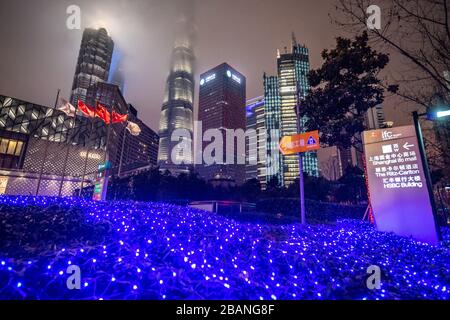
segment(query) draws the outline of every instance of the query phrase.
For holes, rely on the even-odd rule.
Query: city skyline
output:
[[[61,95],[69,98],[76,59],[84,28],[104,26],[115,43],[115,48],[123,54],[123,68],[125,75],[126,90],[124,94],[127,101],[137,106],[144,122],[154,130],[158,130],[160,110],[170,63],[170,53],[175,37],[176,28],[164,20],[174,20],[184,8],[179,8],[176,1],[162,3],[158,1],[136,1],[126,7],[122,3],[98,1],[92,4],[81,0],[82,18],[81,30],[69,30],[64,26],[68,16],[65,11],[70,2],[62,1],[55,5],[43,0],[34,5],[21,0],[3,4],[8,16],[2,14],[0,35],[11,44],[3,50],[0,71],[8,76],[8,81],[0,80],[0,86],[4,94],[45,105],[52,105],[58,88],[62,89]],[[276,74],[276,67],[273,62],[277,49],[281,50],[290,39],[291,32],[295,31],[299,39],[310,48],[311,68],[319,67],[321,61],[320,52],[325,48],[331,47],[338,32],[329,22],[328,13],[334,9],[328,1],[319,1],[314,4],[286,0],[281,7],[277,1],[254,1],[239,4],[243,11],[232,10],[235,3],[226,4],[220,1],[197,2],[195,13],[198,36],[196,51],[198,65],[193,79],[199,82],[199,75],[214,65],[227,61],[243,72],[248,78],[248,97],[263,95],[262,73]],[[26,21],[16,30],[6,26],[17,20],[20,14]],[[35,78],[44,75],[47,81],[36,86]],[[271,27],[262,22],[277,19],[278,25]],[[386,104],[387,119],[392,119],[392,109]],[[48,7],[50,10],[34,10],[39,7]],[[194,102],[194,120],[198,106]],[[19,66],[14,64],[15,59],[22,61]],[[224,12],[220,16],[208,12]],[[26,59],[32,51],[34,59]],[[196,87],[194,101],[199,97]],[[225,25],[228,30],[221,30],[220,25]],[[170,19],[161,19],[164,14]],[[52,51],[45,50],[51,45]]]
[[[0,15],[0,205],[0,300],[43,300],[150,301],[155,310],[171,317],[288,317],[301,301],[450,300],[448,267],[450,262],[450,152],[450,0],[380,0],[379,4],[364,0],[95,0],[2,0]]]

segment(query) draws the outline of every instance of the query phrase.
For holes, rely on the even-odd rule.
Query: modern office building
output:
[[[122,51],[117,48],[117,45],[114,49],[113,56],[112,54],[112,59],[108,81],[108,83],[114,84],[118,86],[123,95],[124,93],[125,95],[125,69],[124,65],[125,57]]]
[[[328,180],[332,181],[336,181],[344,175],[346,171],[349,167],[357,167],[364,171],[363,153],[354,147],[347,148],[343,148],[335,146],[320,148],[317,152],[320,175]]]
[[[431,170],[441,170],[444,176],[441,183],[446,186],[450,186],[450,122],[447,117],[444,117],[433,121],[433,129],[435,144],[438,148],[429,148],[429,160],[433,155],[431,151],[433,149],[439,149],[438,151],[439,157],[442,159],[439,161],[430,161]],[[447,110],[450,105],[450,94],[448,90],[439,95],[439,97],[436,97],[434,104],[438,106],[443,106],[442,110]],[[447,70],[443,72],[443,76],[448,83],[450,83],[450,71]],[[447,85],[447,87],[450,91],[450,84]],[[425,138],[427,135],[425,132],[424,134]],[[439,162],[436,164],[432,163],[434,162]],[[432,138],[427,139],[432,141]]]
[[[196,167],[201,176],[207,180],[217,179],[234,181],[237,185],[245,182],[245,149],[242,155],[237,147],[239,143],[236,139],[227,139],[226,135],[227,129],[235,130],[240,129],[245,133],[246,123],[246,78],[235,69],[226,63],[220,65],[200,75],[199,104],[199,110],[198,119],[202,127],[202,137],[208,129],[218,129],[222,132],[223,144],[223,159],[222,163],[216,163],[209,165],[203,163]],[[226,160],[227,156],[233,158],[233,164],[223,164]],[[203,141],[201,148],[204,151],[209,142]],[[233,150],[233,154],[227,154],[227,150]],[[243,158],[244,163],[240,164]]]
[[[102,28],[97,30],[93,29],[85,29],[83,33],[82,39],[72,87],[70,100],[73,105],[76,105],[78,100],[85,102],[86,100],[87,92],[89,87],[99,82],[104,82],[108,81],[111,63],[114,47],[114,42],[108,35],[106,29]]]
[[[266,177],[265,175],[266,184],[273,179],[277,179],[277,184],[281,186],[284,185],[282,166],[282,158],[279,149],[279,142],[281,138],[281,115],[280,108],[281,104],[280,101],[278,77],[276,76],[268,76],[264,72],[264,97],[265,101],[264,108],[265,120],[266,138],[266,158],[265,162],[266,166]]]
[[[195,64],[195,57],[193,47],[193,43],[195,35],[192,19],[183,18],[179,21],[178,26],[179,30],[172,53],[171,63],[169,75],[166,82],[163,104],[161,110],[159,133],[160,138],[158,156],[158,163],[161,170],[168,170],[175,174],[189,171],[193,164],[193,150],[190,152],[182,151],[178,152],[173,148],[178,145],[180,141],[172,141],[172,133],[176,130],[183,130],[189,134],[190,138],[185,137],[184,142],[193,146],[192,142],[193,130],[193,114],[194,92],[195,84],[194,80]],[[174,151],[174,159],[172,159],[172,151]]]
[[[105,107],[111,115],[113,111],[114,111],[120,114],[128,114],[128,105],[121,92],[118,86],[113,84],[102,82],[98,82],[88,88],[86,99],[86,103],[94,109],[98,103]],[[109,160],[114,167],[118,165],[118,155],[120,151],[120,140],[126,127],[126,123],[119,123],[111,125],[108,125],[101,119],[97,117],[89,120],[91,126],[94,132],[98,132],[99,138],[92,136],[91,137],[100,144],[95,145],[96,148],[104,148],[107,144],[108,156]]]
[[[255,130],[257,139],[253,139],[247,138],[247,149],[246,180],[254,179],[258,179],[263,189],[265,189],[266,183],[266,139],[267,141],[265,126],[265,119],[264,96],[254,98],[247,101],[246,112],[246,128],[247,132],[250,130]]]
[[[137,166],[157,165],[157,156],[159,141],[159,136],[141,120],[138,118],[138,114],[136,108],[126,102],[118,86],[113,84],[99,82],[89,88],[86,100],[88,104],[95,106],[97,102],[106,107],[111,114],[114,111],[120,114],[128,114],[128,120],[137,124],[142,132],[137,136],[133,136],[126,130],[127,122],[113,124],[110,128],[109,137],[108,136],[108,128],[103,120],[96,118],[91,121],[95,131],[101,133],[101,146],[105,146],[108,139],[108,148],[109,160],[113,167],[117,168],[121,165],[126,166],[130,165]]]
[[[126,122],[111,125],[108,139],[108,130],[105,123],[100,118],[89,118],[79,115],[72,117],[57,109],[39,105],[11,97],[0,95],[0,179],[6,186],[4,192],[9,194],[72,195],[76,189],[90,184],[94,178],[99,166],[106,158],[105,150],[107,149],[113,172],[117,173],[121,160],[124,167],[156,166],[158,143],[158,136],[138,118],[134,108],[128,107],[117,86],[104,83],[99,83],[89,88],[88,101],[95,98],[106,107],[114,105],[115,112],[128,113],[131,121],[139,125],[142,134],[133,137],[125,128]],[[108,140],[108,148],[105,147]]]
[[[371,130],[383,128],[386,126],[386,121],[382,105],[380,104],[368,109],[365,116],[365,124],[366,130]]]
[[[347,148],[338,147],[337,149],[339,155],[341,172],[340,175],[341,177],[349,167],[358,167],[362,170],[364,170],[363,153],[360,151],[364,149],[363,148],[362,144],[361,144]],[[384,128],[388,126],[388,122],[386,121],[382,105],[380,104],[368,109],[365,114],[364,119],[365,130],[372,130]],[[359,138],[358,140],[361,140],[360,134],[358,134]]]
[[[137,136],[132,135],[126,130],[123,131],[120,138],[119,143],[121,147],[120,152],[117,153],[117,158],[116,163],[118,163],[118,168],[117,172],[121,172],[123,168],[128,168],[131,166],[140,168],[148,166],[153,167],[157,167],[157,160],[159,140],[159,136],[141,120],[138,117],[137,110],[129,103],[129,120],[137,124],[141,130],[141,133]]]
[[[95,147],[101,145],[101,133],[91,130],[87,123],[88,119],[80,116],[70,117],[61,111],[0,94],[0,179],[4,187],[2,191],[8,194],[45,195],[71,195],[83,182],[85,186],[93,179],[99,164],[105,159],[104,149]]]
[[[320,175],[321,176],[330,181],[335,181],[342,177],[343,173],[343,169],[342,162],[341,153],[339,148],[335,146],[328,147],[322,148],[317,151],[318,163],[319,167]]]
[[[278,143],[282,136],[298,134],[296,108],[307,95],[309,91],[309,85],[307,77],[310,68],[309,61],[309,52],[307,47],[297,43],[294,35],[292,35],[292,47],[290,51],[286,48],[282,54],[278,50],[277,61],[277,65],[278,73],[276,77],[264,75],[266,122],[267,135],[270,137],[272,130],[279,131],[279,138],[274,131],[272,133],[273,137],[268,142],[268,155],[271,159],[272,165],[268,165],[267,174],[267,181],[276,176],[281,186],[287,186],[293,183],[299,176],[299,166],[298,155],[289,155],[287,156],[279,155],[277,160],[276,154],[278,150]],[[312,176],[318,176],[318,170],[317,155],[315,151],[302,154],[303,160],[304,172]],[[300,132],[304,132],[303,127],[307,119],[303,117],[299,120],[300,128]]]

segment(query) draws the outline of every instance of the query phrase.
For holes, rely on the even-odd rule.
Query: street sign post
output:
[[[382,231],[393,232],[402,236],[412,237],[417,240],[437,245],[439,239],[438,230],[436,226],[433,209],[427,184],[424,165],[420,154],[419,143],[414,126],[403,126],[394,128],[366,131],[364,133],[364,146],[371,203],[377,228]]]
[[[284,155],[289,155],[311,151],[320,149],[319,142],[319,133],[316,129],[316,131],[302,133],[291,136],[284,136],[281,140],[279,146],[280,151]]]
[[[302,153],[316,150],[320,149],[319,140],[319,133],[317,130],[309,132],[302,133],[291,136],[284,136],[279,143],[279,147],[280,151],[283,155],[287,155],[298,154],[299,160],[299,173],[300,195],[301,217],[301,222],[303,225],[306,221],[305,216],[304,189],[303,162]]]
[[[111,164],[108,160],[106,162],[99,165],[98,167],[98,171],[97,176],[94,182],[94,185],[93,200],[98,201],[102,201],[106,200],[107,189],[109,177],[109,171],[111,168]]]

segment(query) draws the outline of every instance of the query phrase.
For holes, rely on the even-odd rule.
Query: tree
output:
[[[338,180],[339,186],[335,193],[335,197],[337,201],[344,202],[358,203],[361,201],[367,200],[367,191],[364,176],[364,172],[360,168],[356,167],[349,166],[345,171],[343,176]]]
[[[414,102],[427,108],[432,105],[435,98],[445,96],[448,102],[450,95],[450,74],[446,74],[450,69],[450,0],[378,0],[377,4],[381,10],[381,29],[374,29],[369,32],[371,43],[378,45],[397,53],[401,56],[408,66],[391,77],[396,77],[401,89],[396,93],[406,99]],[[358,34],[363,30],[367,30],[367,20],[372,13],[366,9],[374,2],[369,0],[338,0],[337,11],[334,21],[348,31]]]
[[[257,201],[260,195],[261,191],[261,186],[259,180],[255,178],[248,180],[241,186],[239,191],[238,193],[240,196],[241,200],[244,200],[248,202],[253,202]]]
[[[373,50],[368,44],[368,32],[364,32],[353,40],[340,37],[336,38],[336,48],[322,51],[323,64],[319,69],[310,71],[309,80],[311,87],[311,91],[304,101],[301,109],[302,115],[307,117],[306,130],[320,130],[322,143],[345,148],[352,146],[360,148],[361,144],[360,133],[365,130],[365,114],[367,110],[383,102],[384,88],[380,85],[381,81],[377,77],[379,73],[387,64],[389,60],[388,55]],[[391,91],[396,89],[392,86]]]
[[[267,187],[265,191],[265,196],[269,198],[272,197],[276,197],[279,195],[281,187],[280,181],[276,175],[274,175],[268,180],[267,185]]]
[[[332,183],[324,178],[322,177],[317,177],[311,176],[304,172],[304,182],[305,198],[311,200],[323,201],[327,201],[332,187]],[[288,187],[286,192],[285,192],[288,197],[292,197],[299,198],[299,179],[295,179],[293,183]]]
[[[398,62],[393,70],[386,76],[400,86],[396,94],[409,104],[413,103],[415,109],[425,112],[431,109],[450,105],[450,0],[379,0],[375,3],[381,8],[381,28],[370,30],[369,35],[369,42],[378,48],[391,51],[393,59],[398,58]],[[370,0],[338,0],[335,13],[332,19],[337,25],[352,33],[359,33],[363,30],[367,30],[367,20],[371,12],[366,9],[375,2]],[[437,141],[438,152],[442,154],[443,164],[436,169],[444,172],[445,179],[448,183],[450,177],[450,155],[447,151],[449,145],[450,127],[448,121],[439,122],[435,121],[433,124]],[[438,159],[429,153],[429,159]]]

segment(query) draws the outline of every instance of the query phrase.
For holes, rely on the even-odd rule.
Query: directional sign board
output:
[[[99,164],[98,169],[99,172],[109,170],[107,169],[111,169],[112,165],[111,167],[111,162],[107,161],[104,163]]]
[[[284,155],[288,155],[306,152],[315,150],[320,149],[319,140],[319,131],[312,131],[310,132],[303,133],[291,136],[286,136],[281,139],[279,146],[280,151]]]
[[[106,200],[106,196],[107,192],[109,177],[109,171],[111,168],[111,164],[108,160],[106,162],[99,165],[96,179],[94,181],[94,185],[93,200],[98,201],[102,201]]]
[[[429,196],[417,139],[414,126],[403,126],[394,128],[366,131],[364,133],[364,145],[371,202],[377,228],[381,231],[393,232],[402,236],[412,237],[417,240],[433,244],[438,244],[438,235]]]
[[[109,178],[108,176],[103,174],[104,173],[98,173],[97,177],[94,181],[94,188],[93,197],[92,199],[96,201],[105,201],[107,192]]]

